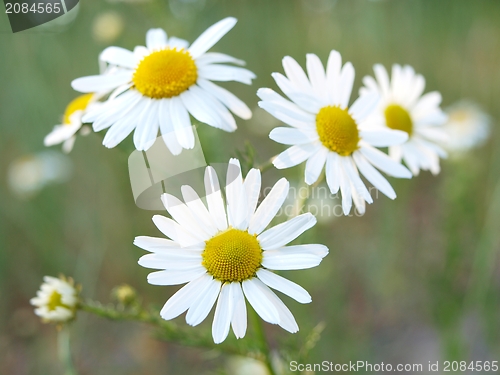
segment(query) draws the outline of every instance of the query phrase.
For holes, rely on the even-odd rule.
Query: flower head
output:
[[[98,104],[96,103],[94,94],[84,94],[71,101],[66,108],[63,117],[62,125],[56,125],[52,131],[44,138],[44,146],[51,146],[62,143],[63,144],[62,148],[65,153],[69,153],[72,149],[78,132],[83,135],[89,134],[90,130],[87,126],[82,127],[82,117],[87,110],[93,107],[97,108]]]
[[[159,129],[167,146],[173,154],[179,154],[183,148],[190,149],[194,147],[195,139],[191,125],[190,114],[199,121],[226,131],[235,131],[236,123],[230,111],[241,118],[249,119],[252,113],[245,104],[230,92],[211,81],[234,81],[250,84],[255,75],[244,68],[226,65],[225,62],[244,66],[244,62],[224,54],[206,52],[216,43],[236,24],[236,19],[229,17],[210,27],[190,46],[187,41],[174,37],[167,38],[165,31],[161,29],[150,29],[146,36],[146,47],[140,46],[135,48],[133,52],[119,47],[110,47],[101,52],[100,59],[116,69],[109,73],[96,76],[83,77],[73,81],[72,85],[77,91],[86,92],[113,91],[101,109],[89,112],[83,119],[93,123],[94,131],[109,129],[102,143],[107,147],[114,147],[129,135],[135,128],[134,143],[137,150],[148,150],[155,141]]]
[[[443,128],[448,137],[446,141],[443,145],[448,151],[458,154],[482,145],[487,140],[491,130],[491,117],[486,113],[475,103],[468,101],[461,101],[446,109],[448,119]]]
[[[290,183],[283,178],[277,182],[261,204],[257,207],[261,184],[260,170],[252,169],[243,180],[239,162],[235,159],[231,159],[228,167],[224,202],[215,170],[207,166],[205,174],[206,206],[190,186],[182,186],[183,202],[171,195],[163,194],[162,200],[172,219],[157,215],[152,219],[161,232],[169,238],[137,237],[134,244],[152,253],[140,258],[139,263],[144,267],[162,270],[148,275],[148,283],[156,285],[174,285],[188,283],[170,298],[161,310],[161,316],[165,319],[172,319],[188,310],[186,317],[187,323],[194,326],[203,322],[217,300],[212,330],[214,342],[219,343],[226,339],[231,325],[237,338],[245,337],[247,321],[245,297],[263,320],[278,325],[292,333],[298,331],[297,323],[289,310],[270,288],[276,289],[302,303],[311,302],[311,297],[302,287],[272,272],[274,270],[292,270],[316,267],[329,250],[324,246],[318,244],[285,246],[316,223],[315,217],[307,213],[265,230],[281,207],[288,193]]]
[[[296,61],[288,56],[282,59],[286,77],[279,73],[273,73],[273,77],[280,88],[290,100],[267,88],[259,89],[258,95],[262,100],[258,105],[274,116],[292,127],[277,127],[268,135],[276,142],[292,146],[277,156],[272,163],[279,169],[292,167],[306,161],[305,174],[305,182],[310,185],[316,182],[324,168],[327,182],[332,194],[341,191],[343,211],[347,216],[352,206],[352,200],[360,213],[365,212],[365,202],[372,203],[372,197],[360,177],[359,172],[378,189],[393,200],[397,196],[389,183],[374,167],[394,177],[408,178],[412,175],[406,168],[390,159],[387,155],[375,148],[400,144],[409,137],[404,131],[370,127],[366,120],[378,103],[379,96],[375,93],[358,98],[350,107],[348,106],[354,80],[354,67],[348,62],[342,67],[340,54],[336,51],[331,51],[328,61],[326,71],[318,57],[312,53],[307,55],[307,75]]]
[[[57,278],[46,276],[36,296],[30,300],[31,304],[36,307],[35,314],[41,317],[44,322],[51,323],[63,323],[73,319],[76,313],[76,308],[78,300],[78,292],[72,279],[67,279],[63,277]]]
[[[446,136],[441,127],[446,121],[446,116],[439,106],[441,102],[441,95],[435,91],[422,95],[425,87],[425,81],[423,76],[415,73],[414,69],[409,66],[394,65],[392,69],[392,76],[390,80],[386,70],[381,64],[374,65],[375,78],[366,75],[363,80],[365,86],[360,90],[361,97],[377,94],[382,98],[370,119],[371,124],[375,127],[383,127],[403,131],[408,134],[408,139],[405,143],[398,145],[390,145],[389,154],[393,159],[399,162],[403,160],[414,175],[418,175],[420,170],[430,170],[434,175],[440,172],[439,158],[446,158],[446,152],[437,144],[444,140]]]

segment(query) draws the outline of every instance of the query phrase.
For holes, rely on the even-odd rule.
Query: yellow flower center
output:
[[[387,126],[392,129],[397,130],[404,131],[411,135],[413,131],[413,123],[408,111],[399,105],[395,104],[387,106],[384,112]]]
[[[54,290],[49,298],[49,301],[47,305],[49,311],[57,310],[55,309],[58,307],[70,308],[68,306],[62,303],[62,296],[59,292],[55,291]]]
[[[80,110],[85,110],[90,102],[94,94],[90,93],[91,94],[86,94],[79,96],[69,103],[65,110],[63,120],[63,124],[65,124],[69,125],[70,123],[70,119],[71,115]]]
[[[359,136],[358,126],[346,109],[342,109],[337,106],[322,107],[316,117],[316,127],[320,140],[324,146],[342,156],[346,156],[350,155],[358,148]]]
[[[256,236],[250,234],[246,231],[231,228],[215,236],[206,242],[206,246],[202,256],[203,259],[202,264],[214,278],[223,282],[240,282],[246,279],[253,277],[260,266],[262,261],[262,250]]]
[[[140,62],[135,71],[133,78],[134,87],[145,96],[157,99],[174,97],[178,95],[186,90],[197,81],[197,68],[195,63],[189,52],[183,49],[179,50],[175,49],[165,49],[153,52],[147,56]]]

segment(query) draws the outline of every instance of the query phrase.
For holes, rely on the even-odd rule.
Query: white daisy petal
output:
[[[188,270],[165,270],[154,272],[149,274],[147,278],[149,284],[154,285],[177,285],[186,283],[191,281],[205,274],[206,273],[206,269],[200,265],[198,267]]]
[[[263,109],[274,117],[283,122],[289,125],[302,130],[313,130],[314,117],[309,114],[307,114],[298,107],[295,107],[302,112],[297,115],[297,111],[293,109],[291,110],[281,105],[282,103],[262,101],[258,103],[259,107]],[[303,112],[306,115],[301,116]]]
[[[425,116],[429,112],[433,110],[438,107],[442,100],[441,94],[435,91],[427,93],[420,98],[411,112],[413,118],[418,121],[419,118]]]
[[[144,151],[150,148],[155,141],[158,131],[159,126],[158,119],[158,102],[155,100],[148,100],[144,108],[137,121],[138,124],[134,133],[133,139],[135,146],[138,151]]]
[[[221,63],[231,63],[242,66],[246,65],[244,61],[222,53],[211,52],[209,53],[205,53],[195,60],[197,65],[198,66]]]
[[[160,314],[163,319],[168,320],[175,318],[187,310],[193,303],[196,300],[202,296],[209,285],[209,281],[213,278],[210,275],[206,274],[190,282],[174,294],[166,303],[161,310]]]
[[[359,123],[361,122],[374,111],[376,107],[380,100],[380,96],[376,93],[370,93],[361,96],[356,100],[350,108],[349,111],[355,121]]]
[[[314,91],[318,96],[323,97],[327,95],[326,74],[323,66],[320,60],[317,55],[313,54],[306,54],[306,62],[307,70],[310,82]]]
[[[289,183],[284,177],[276,183],[268,194],[258,207],[250,221],[248,231],[251,234],[259,234],[264,230],[274,217],[279,210],[288,195],[289,187]]]
[[[241,286],[240,282],[234,282],[230,284],[229,283],[231,298],[233,302],[233,314],[231,320],[231,325],[237,339],[245,337],[247,326],[247,317],[246,304],[243,292]]]
[[[339,171],[340,171],[339,177],[340,187],[342,198],[342,207],[344,215],[348,215],[352,207],[352,197],[351,184],[342,164],[342,158],[344,157],[339,157],[340,165]]]
[[[206,52],[214,45],[228,32],[234,27],[237,21],[234,17],[228,17],[224,19],[211,26],[196,39],[189,48],[188,50],[194,59],[196,59]]]
[[[184,105],[179,97],[172,97],[170,100],[170,106],[169,111],[174,130],[178,141],[181,146],[186,149],[192,149],[194,146],[194,134],[191,125],[191,123],[188,112]]]
[[[260,170],[256,169],[251,169],[247,175],[243,183],[244,189],[247,195],[247,221],[249,224],[253,216],[257,205],[260,194],[261,184],[261,174]]]
[[[134,238],[134,245],[135,245],[145,250],[154,252],[159,251],[163,249],[179,249],[180,247],[176,242],[168,239],[162,238],[153,237],[145,236],[139,236]]]
[[[294,299],[300,303],[310,303],[312,299],[309,293],[303,288],[299,285],[288,280],[274,273],[264,269],[260,269],[257,273],[257,277],[268,286],[273,289],[277,290],[285,294]]]
[[[222,65],[212,64],[210,65],[203,65],[198,68],[198,73],[199,77],[209,80],[216,81],[234,81],[249,85],[252,83],[252,79],[256,78],[254,73],[246,69],[239,67],[230,66]]]
[[[367,158],[370,163],[380,170],[381,170],[391,176],[399,178],[411,178],[412,176],[411,172],[403,166],[401,164],[397,163],[384,153],[381,151],[372,147],[366,146],[361,147],[359,151]]]
[[[339,85],[340,87],[339,94],[335,103],[339,105],[341,109],[347,108],[351,94],[354,81],[355,72],[353,67],[351,63],[347,62],[343,67],[341,72]]]
[[[308,143],[310,144],[298,145],[294,145],[278,155],[272,162],[275,167],[279,169],[283,169],[292,167],[297,165],[301,163],[307,159],[322,147],[318,144]]]
[[[272,250],[273,254],[281,253],[284,256],[288,256],[293,257],[297,255],[314,255],[318,257],[323,258],[327,255],[329,251],[327,247],[323,245],[317,244],[307,244],[305,245],[296,245],[283,247],[275,250]]]
[[[379,64],[375,64],[374,69],[375,75],[380,86],[382,92],[384,96],[388,95],[389,93],[390,83],[388,74],[386,68]]]
[[[309,229],[316,224],[316,219],[311,213],[306,213],[295,217],[285,222],[275,226],[263,232],[257,237],[263,250],[270,250],[278,248],[287,244],[292,241],[305,231]]]
[[[174,250],[170,249],[168,252],[166,251],[159,253],[146,254],[139,259],[138,264],[146,268],[157,269],[162,269],[183,271],[198,270],[202,261],[201,252],[191,250],[179,249]]]
[[[315,115],[307,112],[302,109],[294,103],[284,98],[273,90],[266,88],[262,88],[257,91],[257,95],[264,101],[259,102],[259,106],[274,115],[275,113],[290,119],[291,122],[283,120],[282,121],[292,126],[303,129],[305,128],[309,129],[315,126]],[[280,117],[275,116],[276,118],[281,119]],[[269,107],[266,103],[271,104]]]
[[[282,61],[282,64],[286,75],[292,84],[297,87],[298,90],[306,92],[311,95],[313,94],[312,87],[305,73],[301,67],[296,60],[289,56],[285,56]]]
[[[167,36],[166,32],[162,29],[158,28],[154,29],[149,29],[146,35],[146,45],[149,50],[158,50],[164,48],[167,44]]]
[[[307,160],[305,171],[305,182],[309,185],[314,184],[318,179],[325,165],[328,154],[329,154],[329,150],[322,146],[320,149]]]
[[[198,236],[194,236],[176,222],[173,220],[160,215],[153,216],[153,221],[159,230],[166,236],[177,242],[182,246],[192,246],[200,243],[200,239]]]
[[[125,116],[111,126],[107,132],[103,140],[103,145],[109,148],[113,148],[126,138],[136,127],[136,114],[140,112],[145,105],[145,102],[138,102],[135,106],[131,108],[129,112],[129,116]]]
[[[181,227],[186,229],[193,237],[198,239],[202,241],[206,240],[211,237],[211,233],[205,230],[204,226],[199,225],[187,205],[174,196],[166,193],[161,195],[161,199],[166,209],[172,217]]]
[[[329,55],[326,72],[327,85],[327,89],[329,92],[329,96],[330,102],[334,103],[335,92],[339,84],[340,75],[341,67],[341,56],[338,51],[332,50]]]
[[[192,326],[195,326],[201,323],[207,317],[216,301],[221,289],[221,282],[212,278],[212,279],[208,281],[208,285],[204,292],[202,297],[193,302],[187,313],[186,318],[186,323]]]
[[[242,288],[246,298],[254,309],[263,320],[272,324],[278,324],[280,321],[280,316],[278,311],[274,305],[269,299],[269,288],[257,278],[249,279],[242,282]]]
[[[367,130],[360,131],[360,137],[366,142],[373,146],[380,147],[384,147],[396,145],[404,143],[408,140],[408,133],[398,130],[383,129],[371,130]]]
[[[313,130],[306,130],[282,127],[278,127],[273,129],[269,135],[269,138],[279,143],[287,145],[291,145],[311,143],[319,139],[318,133]]]
[[[233,313],[233,301],[229,282],[222,285],[222,286],[218,301],[216,307],[214,318],[212,326],[212,332],[214,343],[219,344],[225,340],[229,332],[231,320]]]
[[[75,79],[71,83],[72,88],[79,92],[86,93],[91,93],[103,91],[108,91],[113,89],[128,82],[132,80],[132,71],[122,71],[117,73],[108,75],[87,76]]]
[[[326,178],[327,183],[330,189],[331,194],[336,194],[340,187],[340,157],[338,154],[331,152],[327,156],[325,172]]]
[[[350,181],[351,185],[354,189],[363,199],[369,203],[374,202],[368,190],[363,182],[359,176],[357,169],[352,158],[350,157],[340,157],[341,166],[348,180]]]
[[[172,48],[183,49],[187,49],[189,45],[189,42],[183,39],[175,37],[169,37],[167,42],[168,46]]]
[[[133,69],[136,67],[136,59],[133,52],[120,47],[108,47],[99,55],[99,59],[113,65],[121,66],[126,68]]]
[[[326,100],[321,101],[317,98],[306,92],[302,92],[291,83],[291,81],[279,73],[273,73],[272,76],[277,84],[280,88],[283,93],[300,107],[304,110],[310,113],[317,113],[322,106],[326,104]]]
[[[217,227],[221,231],[227,229],[227,219],[221,192],[217,175],[212,166],[208,166],[205,171],[204,181],[206,193],[206,198],[209,212],[213,219]]]
[[[211,237],[217,233],[217,226],[213,223],[212,218],[208,210],[196,192],[192,187],[184,184],[181,188],[183,198],[186,204],[191,211],[192,216],[197,221],[199,225],[206,229],[206,230]]]
[[[295,333],[299,331],[299,328],[291,312],[281,300],[281,299],[274,294],[270,289],[268,289],[267,296],[278,312],[280,321],[278,325],[287,331],[291,333]]]
[[[379,190],[391,199],[396,199],[396,194],[392,187],[386,179],[373,167],[359,151],[355,151],[353,154],[354,162],[355,160],[356,165],[363,176]]]
[[[170,110],[170,99],[163,99],[159,101],[158,108],[159,125],[162,138],[170,151],[173,155],[177,155],[181,153],[182,147],[179,143],[173,127],[172,119],[169,112]]]
[[[262,265],[267,268],[273,270],[295,270],[312,268],[318,266],[321,262],[322,258],[318,256],[311,254],[297,254],[292,257],[287,254],[283,254],[283,252],[275,250],[264,251]]]
[[[201,78],[197,80],[197,83],[201,88],[210,93],[229,109],[233,113],[239,117],[246,120],[250,119],[252,117],[252,113],[248,106],[233,94],[227,90],[207,80]]]
[[[247,228],[248,224],[247,220],[248,216],[248,209],[247,207],[248,199],[243,186],[243,182],[241,168],[239,161],[233,158],[234,159],[230,159],[227,171],[226,184],[226,192],[227,208],[229,223],[229,225],[237,229],[244,230]]]

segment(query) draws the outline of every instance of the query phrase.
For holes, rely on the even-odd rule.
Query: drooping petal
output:
[[[300,303],[310,303],[312,299],[309,293],[303,288],[299,285],[280,276],[274,273],[264,269],[260,269],[257,273],[257,277],[268,286],[273,289],[277,290],[285,294],[294,299]]]
[[[248,279],[242,282],[242,288],[245,295],[250,304],[262,319],[267,322],[273,324],[278,324],[280,321],[280,316],[278,311],[274,305],[269,299],[267,291],[269,288],[257,278],[251,278],[253,279]]]
[[[217,344],[223,342],[226,338],[229,332],[231,320],[233,313],[233,301],[231,293],[230,284],[225,282],[222,286],[218,301],[216,307],[214,318],[212,326],[212,333],[214,341]]]

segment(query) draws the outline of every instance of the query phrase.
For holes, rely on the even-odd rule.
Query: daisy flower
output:
[[[89,135],[90,129],[86,126],[82,126],[82,117],[86,110],[97,106],[97,104],[94,100],[94,94],[86,94],[78,97],[71,101],[66,108],[63,117],[62,125],[56,125],[53,129],[44,139],[44,145],[47,147],[63,143],[62,148],[65,153],[69,153],[73,148],[77,133],[84,135]]]
[[[226,204],[223,199],[215,171],[210,165],[205,172],[205,187],[208,209],[191,186],[182,186],[183,202],[169,194],[162,194],[162,200],[172,219],[157,215],[152,218],[155,224],[167,238],[137,237],[134,244],[152,253],[140,258],[139,263],[143,267],[162,270],[148,275],[148,283],[155,285],[174,285],[188,283],[171,297],[161,310],[161,317],[167,320],[175,318],[187,310],[186,322],[194,327],[203,321],[217,300],[212,328],[214,343],[220,343],[226,339],[231,325],[237,339],[244,337],[247,329],[247,317],[245,297],[264,321],[277,325],[294,334],[299,329],[291,312],[270,288],[280,291],[301,303],[311,303],[311,297],[302,287],[276,274],[272,270],[292,270],[316,267],[329,252],[325,246],[316,244],[285,246],[316,223],[315,217],[308,212],[269,229],[265,229],[280,209],[288,193],[290,183],[283,178],[277,182],[261,204],[257,207],[261,184],[261,177],[259,169],[252,169],[243,180],[238,159],[231,159],[228,166],[225,194]]]
[[[447,141],[443,145],[448,151],[458,153],[467,151],[483,144],[487,139],[490,133],[491,120],[490,116],[483,111],[479,106],[472,102],[468,101],[461,101],[446,109],[448,119],[443,128],[448,137]]]
[[[57,278],[49,276],[45,276],[39,291],[37,292],[37,296],[31,299],[30,303],[36,307],[35,314],[41,317],[43,322],[61,323],[66,322],[74,318],[76,313],[76,308],[78,300],[78,293],[76,288],[72,279],[67,279],[63,277]]]
[[[385,68],[378,64],[374,66],[375,78],[368,76],[364,77],[363,81],[365,85],[360,91],[361,96],[378,93],[382,98],[375,113],[371,118],[373,125],[403,131],[408,134],[408,140],[402,145],[390,145],[388,154],[395,160],[399,162],[403,160],[414,175],[418,175],[420,170],[430,170],[434,175],[440,172],[439,158],[446,158],[446,152],[437,144],[447,138],[441,127],[446,122],[446,116],[439,106],[441,102],[441,95],[435,91],[422,95],[425,87],[425,80],[422,75],[416,74],[413,68],[407,65],[403,67],[399,65],[393,65],[391,81]]]
[[[259,89],[257,94],[262,99],[259,106],[291,127],[279,127],[272,130],[269,137],[279,143],[292,146],[277,156],[272,163],[279,169],[292,167],[306,161],[305,172],[305,182],[310,185],[316,182],[324,168],[328,185],[333,195],[341,190],[343,213],[348,215],[354,202],[358,212],[365,213],[365,202],[372,203],[372,197],[360,177],[359,172],[380,191],[392,199],[397,196],[388,182],[374,167],[392,176],[402,178],[410,178],[411,174],[405,167],[389,158],[386,154],[375,148],[395,145],[404,142],[408,137],[405,132],[373,127],[365,121],[377,104],[379,98],[376,93],[360,97],[349,108],[348,104],[354,80],[354,68],[349,61],[342,67],[340,54],[336,51],[331,51],[325,71],[319,58],[313,54],[307,54],[307,76],[298,63],[292,58],[288,56],[283,59],[283,67],[287,77],[277,72],[272,75],[280,89],[290,100],[284,98],[269,88]]]
[[[167,38],[165,31],[161,29],[150,29],[146,36],[146,46],[137,46],[133,52],[119,47],[109,47],[101,53],[100,59],[117,68],[113,73],[78,78],[72,82],[72,87],[79,92],[90,92],[113,91],[102,107],[85,115],[84,121],[93,122],[93,127],[95,132],[109,128],[102,143],[110,149],[123,141],[135,128],[133,140],[137,150],[148,150],[156,139],[159,129],[167,146],[173,154],[179,154],[183,148],[190,149],[194,147],[195,139],[189,114],[199,121],[220,129],[231,132],[236,129],[236,122],[230,111],[241,118],[250,119],[251,111],[243,102],[227,90],[213,83],[212,81],[234,81],[250,84],[255,75],[244,68],[222,64],[229,63],[244,65],[243,61],[221,53],[206,53],[209,49],[223,37],[237,22],[235,18],[226,18],[207,29],[190,47],[187,41],[174,37]]]

